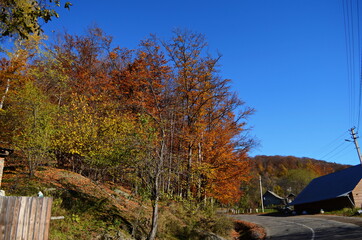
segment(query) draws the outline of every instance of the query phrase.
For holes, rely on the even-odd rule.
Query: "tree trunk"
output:
[[[187,194],[186,198],[189,199],[191,198],[191,194],[192,176],[192,146],[193,145],[189,144],[188,149],[188,153],[187,170],[187,187],[186,185],[187,190],[186,194]]]
[[[156,236],[158,225],[158,211],[159,191],[159,181],[161,169],[159,164],[157,167],[155,179],[153,185],[153,190],[152,197],[153,202],[152,207],[153,211],[152,212],[152,216],[151,229],[148,237],[147,240],[154,240]],[[160,163],[162,163],[162,153],[160,159],[161,160]]]
[[[7,82],[6,88],[4,93],[1,99],[0,105],[0,109],[3,109],[3,105],[5,100],[5,98],[8,92],[10,85],[10,79],[8,79]]]
[[[162,170],[162,169],[164,162],[165,150],[166,144],[164,140],[165,140],[165,135],[164,131],[162,131],[162,135],[161,146],[159,153],[158,164],[157,162],[153,186],[152,198],[153,202],[152,206],[153,210],[152,215],[151,229],[148,237],[147,240],[154,240],[156,236],[158,225],[158,208],[160,192],[160,181]]]
[[[156,236],[158,225],[158,202],[159,198],[157,195],[153,202],[152,209],[153,207],[152,218],[151,230],[147,239],[150,240],[154,240]]]

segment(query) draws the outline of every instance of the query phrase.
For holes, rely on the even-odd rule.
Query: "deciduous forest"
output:
[[[0,118],[2,129],[1,140],[2,146],[15,149],[15,161],[26,166],[29,176],[33,176],[38,167],[54,166],[76,172],[95,181],[121,183],[131,189],[133,193],[147,195],[153,202],[153,226],[157,226],[158,203],[160,198],[185,199],[203,202],[213,199],[225,204],[237,202],[241,193],[240,184],[250,179],[247,153],[254,143],[248,136],[247,117],[253,113],[230,89],[230,80],[221,78],[218,62],[221,56],[212,57],[206,51],[207,42],[202,34],[179,30],[174,32],[171,40],[164,40],[154,36],[141,41],[137,49],[128,49],[113,45],[111,36],[107,36],[101,29],[93,27],[84,35],[64,34],[52,43],[45,44],[41,36],[32,35],[25,39],[16,41],[15,46],[0,60],[0,83],[1,103]],[[151,235],[156,234],[155,227]]]

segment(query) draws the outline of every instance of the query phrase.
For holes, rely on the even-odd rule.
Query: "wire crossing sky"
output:
[[[91,0],[74,0],[70,11],[61,10],[60,18],[43,26],[51,39],[65,30],[72,34],[82,34],[90,26],[95,24],[114,37],[114,44],[121,47],[134,48],[151,33],[167,39],[175,28],[187,29],[205,34],[210,54],[222,53],[220,76],[232,79],[232,88],[247,105],[256,109],[256,113],[249,119],[249,126],[254,130],[250,133],[260,140],[260,146],[252,151],[250,155],[291,155],[299,157],[307,157],[347,164],[360,164],[353,143],[344,140],[351,138],[348,129],[360,126],[361,93],[360,74],[361,64],[360,37],[361,18],[359,14],[362,3],[357,0],[291,0],[237,0],[219,1],[215,0],[177,1],[155,0],[124,1],[112,0],[101,1]]]
[[[361,55],[360,18],[360,6],[358,0],[342,0],[343,7],[343,13],[345,36],[346,52],[347,74],[349,93],[349,104],[350,126],[355,125],[359,129],[360,122],[361,108],[361,65]]]

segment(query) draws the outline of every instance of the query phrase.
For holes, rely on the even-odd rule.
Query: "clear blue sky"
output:
[[[47,34],[52,35],[51,30],[58,32],[66,30],[70,33],[82,34],[91,24],[96,24],[108,34],[114,37],[114,43],[123,47],[133,48],[151,33],[167,38],[175,28],[184,28],[205,34],[208,42],[210,53],[222,52],[221,67],[221,76],[232,79],[232,88],[247,105],[256,109],[256,113],[249,119],[249,124],[253,129],[251,133],[259,139],[261,145],[252,151],[250,155],[291,155],[299,157],[310,157],[339,163],[359,164],[354,145],[343,140],[349,137],[348,129],[358,124],[351,114],[359,111],[350,110],[351,102],[358,107],[358,97],[350,101],[351,91],[349,87],[342,0],[217,0],[185,0],[181,1],[159,0],[120,1],[116,0],[72,0],[73,6],[70,11],[62,10],[59,18],[44,26]]]

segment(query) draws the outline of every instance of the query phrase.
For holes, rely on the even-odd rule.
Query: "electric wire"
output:
[[[358,54],[359,71],[358,74],[359,78],[359,82],[358,107],[357,126],[357,130],[359,130],[361,114],[361,110],[362,92],[362,67],[361,54],[362,54],[361,50],[361,46],[360,27],[360,16],[359,11],[360,13],[359,1],[357,0],[356,5],[357,3],[357,34]]]
[[[340,142],[340,141],[345,139],[348,135],[348,131],[344,131],[344,132],[334,139],[322,147],[316,152],[315,151],[315,155],[319,156],[323,156],[327,153],[329,153],[331,148],[334,148],[336,144]]]
[[[348,88],[348,117],[350,126],[357,126],[357,132],[359,129],[361,120],[362,98],[362,73],[361,38],[360,29],[361,27],[359,14],[360,10],[359,0],[342,0],[343,17],[344,31],[345,45],[346,51],[346,64]],[[339,144],[338,149],[339,150],[336,154],[337,148],[333,149],[328,155],[323,156],[325,157],[329,156],[328,160],[329,159],[336,156],[340,152],[346,151],[343,149],[348,149],[347,146],[341,150]],[[353,144],[349,144],[350,147]]]
[[[348,102],[349,118],[349,122],[351,125],[352,113],[352,104],[351,94],[350,94],[352,90],[351,81],[351,64],[352,66],[351,59],[351,44],[350,39],[351,41],[350,32],[350,26],[349,7],[348,0],[344,0],[342,1],[343,13],[343,18],[345,38],[346,57],[347,71],[348,91],[349,100]]]
[[[359,14],[360,10],[359,0],[342,0],[342,9],[343,17],[344,33],[346,56],[346,68],[348,88],[348,114],[349,126],[357,126],[357,132],[359,128],[361,120],[362,98],[362,60],[360,27],[361,27]],[[332,159],[351,150],[353,145],[345,141],[345,138],[348,131],[345,132],[332,141],[323,148],[324,154],[319,159],[327,160]],[[324,149],[328,149],[330,151],[324,151]]]
[[[349,106],[349,126],[357,126],[357,129],[359,129],[361,118],[362,90],[362,85],[361,70],[362,66],[361,57],[361,40],[360,27],[361,27],[359,14],[360,10],[359,0],[343,0],[343,17],[346,52],[347,74]]]
[[[347,5],[348,12],[349,14],[348,18],[349,22],[350,36],[349,40],[350,42],[350,82],[351,90],[350,88],[351,100],[351,111],[352,109],[351,116],[351,124],[353,124],[355,120],[355,93],[354,89],[355,85],[355,39],[354,29],[355,31],[354,22],[353,5],[353,1],[351,1],[349,5]]]
[[[339,151],[329,157],[323,160],[328,161],[330,161],[332,159],[338,159],[339,162],[340,160],[340,156],[345,155],[346,150],[350,150],[351,152],[352,145],[350,144],[346,144],[344,148],[343,148]]]
[[[339,144],[339,145],[329,152],[320,158],[320,159],[324,159],[325,158],[329,155],[333,153],[339,149],[339,148],[345,144],[347,143],[344,141],[343,142]]]

